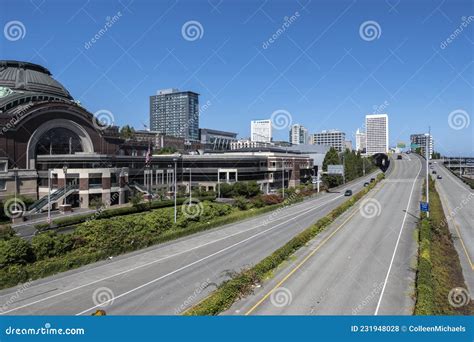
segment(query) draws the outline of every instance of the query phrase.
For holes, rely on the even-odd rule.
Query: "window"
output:
[[[8,164],[7,161],[0,161],[0,172],[7,172],[8,168]]]
[[[6,189],[6,180],[0,180],[0,191],[5,191]]]

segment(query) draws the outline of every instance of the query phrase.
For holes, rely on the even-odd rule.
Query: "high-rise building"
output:
[[[355,135],[356,143],[356,151],[360,151],[361,153],[365,153],[366,149],[366,134],[365,132],[361,132],[358,128]]]
[[[345,143],[345,149],[347,149],[351,151],[353,150],[352,143],[352,141],[350,140],[346,140]]]
[[[158,91],[156,95],[150,96],[150,130],[166,135],[184,138],[187,142],[199,140],[199,94],[189,91],[180,91],[177,89],[167,89]]]
[[[345,133],[338,130],[324,130],[323,132],[312,134],[312,144],[316,144],[328,146],[333,147],[340,152],[344,151],[345,147]]]
[[[252,120],[251,123],[251,141],[266,142],[271,142],[272,140],[272,122],[269,118],[264,120]]]
[[[296,145],[301,144],[307,144],[308,142],[308,130],[303,126],[299,124],[295,124],[291,126],[289,133],[289,142]]]
[[[366,133],[366,154],[371,155],[377,153],[387,153],[389,149],[389,138],[388,115],[386,114],[373,114],[369,115],[366,115],[365,119]]]
[[[411,152],[415,152],[418,147],[422,150],[420,151],[422,156],[426,156],[426,146],[428,137],[429,135],[428,145],[429,159],[431,159],[433,154],[434,146],[433,136],[432,135],[424,134],[412,134],[411,136],[410,134],[411,148]]]

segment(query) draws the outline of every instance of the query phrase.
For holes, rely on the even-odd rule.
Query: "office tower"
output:
[[[366,154],[371,155],[377,153],[387,153],[389,149],[389,138],[388,115],[386,114],[374,114],[370,115],[366,115]]]
[[[270,119],[266,119],[264,120],[252,120],[251,123],[251,141],[267,142],[271,142],[272,140],[272,123]]]
[[[312,143],[322,145],[333,147],[338,151],[341,152],[345,149],[345,133],[338,130],[324,130],[323,132],[312,134]]]
[[[365,153],[366,147],[366,136],[365,132],[361,132],[358,128],[355,135],[356,143],[356,151],[360,151],[361,153]]]
[[[303,126],[299,124],[295,124],[291,126],[289,133],[289,142],[293,144],[307,144],[308,142],[308,130]]]

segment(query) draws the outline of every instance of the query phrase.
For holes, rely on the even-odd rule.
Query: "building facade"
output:
[[[338,130],[324,130],[323,132],[312,134],[312,144],[317,144],[332,147],[336,149],[336,150],[340,152],[344,151],[345,147],[345,133]]]
[[[182,138],[186,141],[199,141],[199,94],[189,91],[180,91],[177,89],[166,89],[158,91],[156,95],[150,96],[150,130],[166,135]]]
[[[237,133],[223,131],[204,128],[199,129],[201,145],[204,150],[219,151],[231,150],[231,143],[237,140]]]
[[[250,136],[251,141],[258,142],[271,142],[272,140],[272,122],[270,119],[266,120],[252,120],[251,123],[251,138]]]
[[[307,144],[308,142],[308,130],[303,126],[299,124],[295,124],[291,126],[289,133],[289,142],[296,145],[301,144]]]
[[[426,156],[426,146],[428,142],[428,146],[429,160],[430,158],[431,160],[434,149],[434,142],[433,137],[432,135],[424,134],[412,134],[411,136],[410,134],[411,148],[411,152],[416,152],[417,148],[421,148],[421,154],[422,156]]]
[[[356,146],[356,151],[360,151],[361,153],[365,153],[366,151],[366,136],[365,132],[361,132],[358,128],[355,134]]]
[[[371,115],[366,115],[365,121],[366,131],[366,154],[371,155],[378,153],[387,153],[389,150],[389,137],[388,114],[373,114]]]

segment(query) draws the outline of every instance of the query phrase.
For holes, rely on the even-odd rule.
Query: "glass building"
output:
[[[199,94],[189,91],[180,91],[177,89],[166,89],[158,91],[156,95],[150,96],[150,130],[166,135],[183,138],[187,141],[195,141],[199,140]]]

